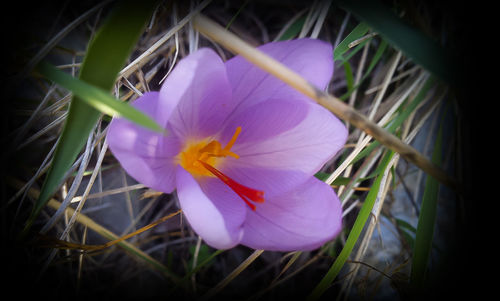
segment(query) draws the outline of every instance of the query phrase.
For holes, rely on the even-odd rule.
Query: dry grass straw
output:
[[[251,46],[235,35],[225,30],[219,25],[211,20],[200,14],[194,18],[195,25],[198,30],[212,39],[225,46],[229,50],[242,56],[260,68],[277,77],[302,93],[313,99],[342,119],[348,121],[355,126],[374,138],[381,143],[398,153],[406,159],[437,179],[442,183],[458,191],[460,190],[455,180],[440,168],[435,166],[432,162],[416,150],[393,135],[388,133],[382,128],[351,107],[347,105],[335,97],[324,92],[309,83],[303,78],[292,70]]]

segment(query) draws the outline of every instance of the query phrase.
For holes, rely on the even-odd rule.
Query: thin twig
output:
[[[112,195],[140,189],[145,188],[146,186],[142,184],[136,184],[128,186],[112,189],[100,192],[99,193],[89,194],[86,199],[90,199],[99,198],[106,196]],[[83,197],[84,196],[75,196],[71,201],[71,203],[76,203],[81,201]]]
[[[381,143],[399,154],[408,161],[414,164],[435,178],[440,182],[452,188],[456,191],[460,191],[460,185],[443,170],[434,164],[427,158],[411,146],[405,143],[376,124],[354,109],[335,97],[326,93],[317,87],[313,85],[301,76],[287,67],[260,51],[251,46],[235,35],[225,30],[219,25],[201,14],[198,14],[194,19],[194,25],[196,29],[223,45],[229,50],[242,56],[255,65],[280,79],[300,92],[311,98],[329,110],[340,118],[349,122],[369,135],[373,137]]]

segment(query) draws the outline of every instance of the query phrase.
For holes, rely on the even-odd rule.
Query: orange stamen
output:
[[[256,206],[249,201],[257,203],[264,203],[263,191],[253,189],[245,186],[238,183],[221,172],[212,166],[200,160],[197,161],[202,164],[207,170],[217,177],[233,190],[252,210],[256,211]]]
[[[229,153],[230,151],[230,150],[236,141],[236,140],[241,132],[242,128],[239,126],[238,126],[235,131],[231,139],[223,149],[223,151]]]
[[[182,167],[196,177],[205,176],[215,176],[232,189],[252,210],[256,210],[256,205],[250,202],[260,203],[264,203],[264,192],[247,187],[238,183],[215,168],[221,159],[230,156],[238,160],[239,156],[231,150],[242,130],[239,125],[229,142],[223,147],[217,139],[209,141],[205,140],[197,143],[188,143],[178,157],[180,163]]]

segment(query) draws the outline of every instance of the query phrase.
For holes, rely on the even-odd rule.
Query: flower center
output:
[[[188,144],[179,155],[179,160],[182,167],[196,177],[205,176],[215,176],[232,189],[252,210],[256,210],[256,206],[249,201],[263,204],[264,200],[263,196],[264,192],[247,187],[238,183],[214,167],[219,163],[219,160],[228,156],[238,159],[238,155],[230,151],[241,131],[241,127],[237,127],[231,139],[223,149],[222,146],[217,140],[204,140],[200,142]]]

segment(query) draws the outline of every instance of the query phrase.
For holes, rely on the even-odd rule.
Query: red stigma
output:
[[[257,203],[264,203],[263,191],[253,189],[245,186],[238,183],[221,172],[212,166],[200,160],[198,160],[206,169],[222,181],[234,191],[252,210],[256,211],[256,206],[249,201]]]

